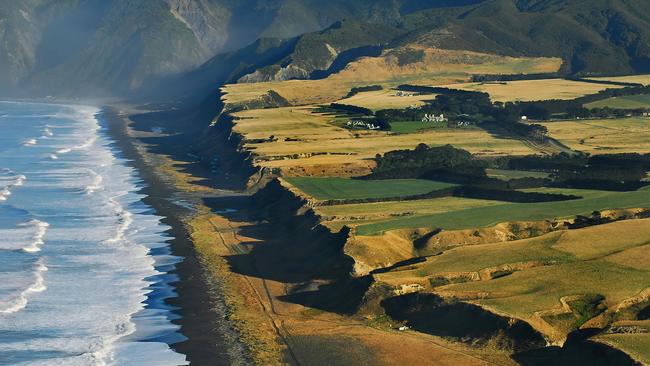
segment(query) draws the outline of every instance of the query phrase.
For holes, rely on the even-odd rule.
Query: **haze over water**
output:
[[[142,200],[143,196],[137,193],[142,188],[134,170],[116,153],[106,132],[96,117],[98,109],[90,107],[0,102],[0,364],[69,365],[186,365],[185,356],[172,351],[168,345],[185,339],[171,321],[175,316],[163,300],[175,295],[170,283],[176,279],[169,273],[180,259],[170,255],[165,232],[167,228]]]

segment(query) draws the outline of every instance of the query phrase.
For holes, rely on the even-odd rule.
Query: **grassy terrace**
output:
[[[646,85],[650,85],[650,74],[643,75],[632,75],[628,76],[608,77],[599,77],[591,78],[589,79],[600,81],[612,81],[619,82],[636,83]]]
[[[436,95],[417,95],[398,97],[395,90],[389,90],[372,91],[368,92],[363,92],[348,98],[339,101],[339,103],[358,106],[370,109],[374,111],[385,109],[401,109],[413,106],[421,106],[425,104],[425,101],[435,99]]]
[[[559,218],[590,213],[596,210],[650,207],[650,189],[648,187],[632,192],[616,192],[585,190],[553,189],[536,190],[545,192],[573,194],[583,197],[579,200],[525,204],[521,203],[504,203],[492,206],[472,208],[436,214],[401,218],[363,225],[357,227],[357,235],[375,235],[390,230],[408,228],[440,228],[448,230],[455,230],[493,226],[501,222],[520,221],[532,221]]]
[[[605,107],[621,109],[631,109],[646,108],[650,108],[650,95],[629,95],[627,96],[615,97],[604,100],[591,103],[585,105],[586,108],[601,108]]]
[[[376,180],[371,181],[340,178],[323,178],[301,177],[285,178],[289,183],[311,196],[319,200],[373,199],[388,198],[405,197],[423,194],[451,187],[455,185],[446,183],[427,180],[408,179]]]
[[[624,118],[622,119],[584,120],[576,120],[542,123],[548,128],[550,136],[555,138],[572,149],[593,154],[626,153],[650,153],[650,118]]]
[[[477,91],[489,93],[493,101],[509,102],[510,101],[530,101],[556,99],[573,99],[590,94],[594,94],[605,89],[618,88],[623,88],[621,86],[574,81],[562,79],[544,79],[540,80],[528,80],[493,83],[466,83],[451,85],[447,87],[471,91]]]

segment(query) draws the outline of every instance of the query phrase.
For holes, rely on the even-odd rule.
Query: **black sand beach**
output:
[[[186,355],[191,364],[202,365],[228,365],[249,363],[245,348],[238,340],[234,330],[227,320],[227,309],[220,297],[218,284],[208,277],[198,259],[188,232],[182,220],[189,212],[188,208],[182,207],[174,202],[172,187],[155,173],[153,167],[146,161],[137,147],[140,141],[129,134],[129,121],[128,116],[120,114],[117,107],[104,107],[101,118],[106,123],[117,147],[137,171],[140,177],[146,183],[141,193],[146,195],[145,202],[154,208],[158,215],[165,217],[163,222],[171,227],[169,234],[172,238],[169,243],[173,255],[184,257],[183,261],[177,264],[175,273],[181,281],[174,284],[178,297],[169,300],[169,304],[178,308],[177,312],[181,317],[173,322],[181,326],[180,332],[189,339],[183,342],[171,345],[176,351]]]

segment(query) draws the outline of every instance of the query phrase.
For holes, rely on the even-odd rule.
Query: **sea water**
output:
[[[164,299],[175,296],[172,284],[176,279],[170,272],[180,259],[170,254],[165,233],[168,229],[150,207],[142,202],[142,184],[133,168],[117,152],[97,115],[100,110],[92,107],[27,103],[0,102],[0,365],[186,365],[185,356],[173,351],[169,345],[184,340],[173,320],[175,315]]]

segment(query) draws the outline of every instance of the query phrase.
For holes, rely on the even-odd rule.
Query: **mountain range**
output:
[[[0,5],[0,89],[2,94],[85,96],[117,96],[157,94],[171,85],[177,86],[175,96],[217,87],[220,83],[320,78],[343,69],[347,63],[360,57],[378,55],[387,49],[412,45],[510,55],[561,57],[564,61],[562,73],[581,75],[620,74],[650,71],[650,8],[645,0],[336,0],[326,2],[314,0],[155,0],[141,1],[117,0],[5,0]]]

